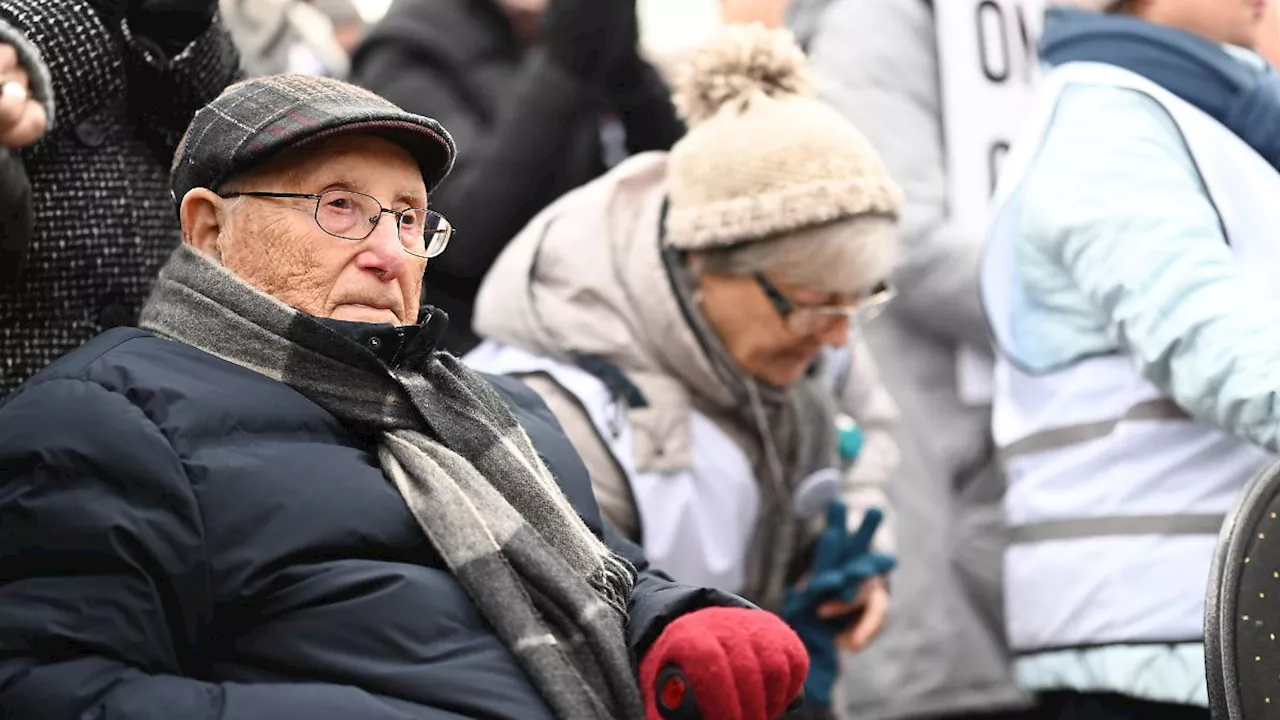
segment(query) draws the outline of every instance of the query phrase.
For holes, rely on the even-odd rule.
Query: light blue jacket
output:
[[[1037,367],[1059,366],[1086,355],[1117,350],[1131,356],[1141,373],[1197,419],[1247,439],[1269,450],[1280,450],[1280,306],[1237,282],[1240,272],[1214,208],[1177,127],[1159,103],[1137,91],[1073,85],[1064,91],[1033,167],[1009,206],[1018,208],[1019,238],[1017,259],[1027,293],[1018,306],[1015,355],[1020,362]],[[1232,49],[1243,62],[1262,63],[1256,54]]]
[[[1015,305],[1013,347],[1004,349],[1023,365],[1041,369],[1059,367],[1086,356],[1117,351],[1131,357],[1141,374],[1197,419],[1271,450],[1280,449],[1280,305],[1246,288],[1216,212],[1178,128],[1158,102],[1134,90],[1071,85],[1062,94],[1029,174],[1010,200],[999,222],[1017,224],[1016,260],[1023,289]],[[1206,705],[1202,648],[1197,644],[1172,646],[1124,646],[1043,653],[1022,658],[1015,665],[1020,684],[1032,690],[1055,689],[1116,692],[1159,701]],[[1240,61],[1261,68],[1263,60],[1248,51],[1229,49]]]

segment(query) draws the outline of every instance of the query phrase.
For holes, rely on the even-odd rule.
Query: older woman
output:
[[[853,330],[890,296],[885,281],[892,265],[899,194],[870,145],[854,127],[813,96],[802,53],[786,33],[746,25],[729,29],[693,55],[675,99],[693,128],[670,152],[640,155],[546,209],[509,245],[477,296],[476,331],[488,340],[467,357],[477,368],[520,376],[546,399],[591,469],[595,491],[606,517],[643,546],[654,564],[679,579],[737,591],[773,609],[808,566],[809,522],[838,493],[857,512],[885,502],[883,483],[897,456],[886,430],[897,410],[878,384],[871,360],[854,339]],[[850,601],[825,608],[834,615],[862,611],[839,628],[848,648],[862,648],[881,625],[888,600],[882,579],[873,576]],[[863,448],[848,427],[854,418],[863,430]]]

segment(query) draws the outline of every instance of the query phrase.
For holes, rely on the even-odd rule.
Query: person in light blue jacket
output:
[[[1009,482],[1004,506],[1012,537],[1005,564],[1006,622],[1021,685],[1042,694],[1047,718],[1207,718],[1202,639],[1204,589],[1217,528],[1239,490],[1280,446],[1280,292],[1271,278],[1280,267],[1280,78],[1251,50],[1266,2],[1249,0],[1074,0],[1086,8],[1051,8],[1039,51],[1046,68],[1039,105],[1004,166],[983,265],[982,298],[999,352],[993,430]]]

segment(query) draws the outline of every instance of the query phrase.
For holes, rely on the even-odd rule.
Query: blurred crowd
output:
[[[1274,0],[987,0],[719,0],[722,28],[700,45],[659,56],[645,50],[635,0],[396,0],[370,24],[352,0],[0,0],[0,534],[0,718],[663,717],[693,689],[702,717],[870,720],[1206,720],[1205,587],[1219,528],[1241,490],[1280,450],[1280,311],[1271,274],[1280,214],[1280,21]],[[377,702],[318,688],[314,701],[224,688],[309,683],[367,691]],[[682,647],[719,637],[727,690]],[[437,587],[364,564],[439,566],[458,583]],[[799,701],[782,680],[791,633],[807,655]],[[706,609],[767,611],[772,625],[734,636],[760,619],[707,620]],[[404,505],[346,483],[372,472]],[[755,667],[734,663],[738,650],[771,633]],[[622,594],[623,629],[593,625]],[[467,523],[449,515],[448,492],[469,499]],[[137,674],[201,682],[138,686]],[[638,672],[640,701],[617,687]],[[539,637],[571,650],[538,656]],[[330,351],[331,334],[361,351]]]

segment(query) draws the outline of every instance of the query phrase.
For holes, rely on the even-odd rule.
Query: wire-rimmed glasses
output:
[[[453,234],[453,227],[444,216],[435,211],[424,208],[408,208],[396,210],[386,208],[373,196],[349,190],[332,190],[322,193],[236,192],[221,194],[223,198],[247,197],[312,199],[316,201],[315,222],[326,233],[344,240],[361,242],[372,234],[383,214],[391,215],[396,219],[399,238],[406,253],[423,258],[432,258],[443,252]]]

